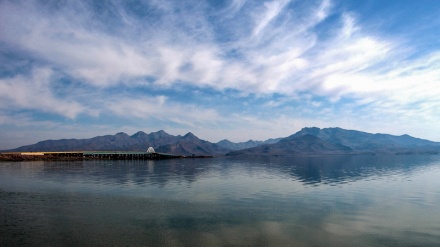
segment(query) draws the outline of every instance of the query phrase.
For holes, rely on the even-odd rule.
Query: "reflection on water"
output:
[[[108,161],[0,163],[0,241],[8,246],[27,245],[35,246],[48,245],[110,246],[248,246],[440,246],[440,156],[343,156],[242,159],[221,158],[215,159],[184,159],[160,161]]]

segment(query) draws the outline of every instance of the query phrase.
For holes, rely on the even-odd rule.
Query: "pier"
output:
[[[2,156],[10,156],[23,157],[26,161],[28,157],[29,158],[41,160],[49,160],[72,159],[88,159],[111,160],[153,160],[170,159],[181,158],[184,156],[165,153],[159,153],[149,148],[147,152],[131,151],[71,151],[49,152],[18,152],[2,153]]]
[[[181,156],[172,154],[152,152],[146,152],[124,151],[84,151],[80,152],[45,152],[44,155],[55,157],[79,157],[97,159],[121,160],[137,159],[138,160],[147,159],[151,160],[152,159],[156,160],[157,159],[165,159],[180,158]]]

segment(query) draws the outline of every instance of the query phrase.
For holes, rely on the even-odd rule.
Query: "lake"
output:
[[[152,161],[132,160],[120,161],[40,162],[0,162],[0,243],[4,246],[339,246],[440,246],[440,155],[366,156],[348,156],[339,156],[280,158],[246,158],[181,159]]]

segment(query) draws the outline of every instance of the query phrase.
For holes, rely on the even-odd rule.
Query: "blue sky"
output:
[[[46,139],[84,138],[121,132],[132,134],[140,130],[148,133],[162,129],[172,134],[184,134],[189,131],[204,139],[215,142],[225,138],[234,141],[259,140],[287,136],[304,127],[339,127],[376,133],[407,134],[440,142],[440,14],[440,1],[384,1],[380,0],[360,1],[290,1],[286,0],[262,1],[231,0],[219,1],[172,1],[160,0],[138,1],[76,1],[0,1],[0,149],[12,148]]]

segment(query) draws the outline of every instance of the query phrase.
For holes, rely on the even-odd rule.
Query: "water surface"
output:
[[[440,155],[409,156],[343,156],[245,159],[218,158],[212,159],[185,159],[154,161],[92,161],[70,162],[28,162],[0,163],[0,242],[8,246],[440,246]]]

